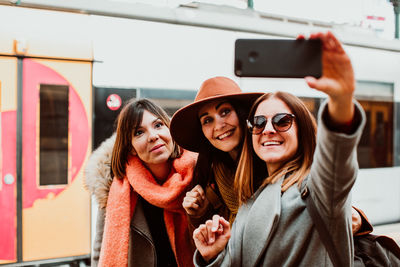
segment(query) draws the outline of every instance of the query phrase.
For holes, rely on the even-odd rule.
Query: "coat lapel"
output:
[[[243,259],[242,263],[246,263],[246,266],[255,266],[259,260],[268,244],[269,240],[275,230],[279,220],[281,209],[281,186],[283,179],[282,177],[278,182],[271,184],[260,190],[262,190],[256,198],[247,215],[247,220],[248,222],[245,226],[243,237],[243,242],[242,246],[243,252]]]

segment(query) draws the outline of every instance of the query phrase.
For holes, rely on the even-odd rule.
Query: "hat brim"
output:
[[[170,130],[173,140],[180,146],[187,150],[195,152],[199,152],[201,147],[204,145],[205,140],[204,136],[202,132],[201,125],[198,117],[198,113],[201,107],[208,102],[220,99],[228,99],[236,100],[244,104],[250,108],[256,99],[265,93],[237,93],[239,94],[223,95],[215,96],[203,99],[199,101],[194,102],[176,111],[171,120]]]

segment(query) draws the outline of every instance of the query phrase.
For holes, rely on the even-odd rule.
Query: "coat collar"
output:
[[[242,246],[249,246],[253,249],[245,251],[247,252],[243,254],[242,264],[244,262],[248,266],[255,266],[263,255],[263,252],[266,248],[277,226],[280,217],[281,209],[281,186],[284,178],[282,178],[273,184],[269,184],[265,187],[259,189],[251,200],[254,203],[249,203],[251,206],[247,216],[248,223],[246,224],[244,229]]]

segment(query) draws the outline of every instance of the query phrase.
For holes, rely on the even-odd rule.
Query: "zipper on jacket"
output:
[[[133,230],[134,230],[139,234],[145,238],[150,244],[153,250],[154,256],[155,254],[154,261],[154,267],[157,267],[157,255],[153,241],[140,230],[134,226],[132,226]]]

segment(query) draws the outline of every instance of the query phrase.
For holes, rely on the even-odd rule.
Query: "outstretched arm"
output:
[[[323,69],[321,78],[306,77],[305,81],[310,87],[328,94],[328,101],[322,104],[318,116],[319,122],[317,136],[317,143],[307,185],[312,197],[330,232],[334,243],[344,262],[350,264],[353,259],[353,250],[351,245],[352,231],[350,191],[356,179],[358,169],[356,148],[360,138],[365,121],[365,116],[361,106],[354,100],[355,80],[353,68],[350,59],[344,50],[341,44],[331,32],[311,34],[310,39],[320,39],[322,43],[322,63]]]

